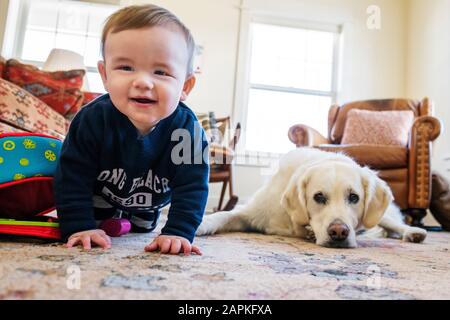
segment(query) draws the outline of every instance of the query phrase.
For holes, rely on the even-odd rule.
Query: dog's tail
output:
[[[197,230],[196,235],[198,236],[224,232],[243,231],[247,230],[247,225],[245,217],[242,211],[237,209],[230,211],[223,211],[205,215],[202,222]]]

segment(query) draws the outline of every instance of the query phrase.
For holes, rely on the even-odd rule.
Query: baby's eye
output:
[[[117,68],[117,69],[125,71],[131,71],[134,69],[130,66],[124,65],[120,66]]]
[[[168,73],[162,70],[156,70],[154,73],[158,75],[167,76],[168,76]]]

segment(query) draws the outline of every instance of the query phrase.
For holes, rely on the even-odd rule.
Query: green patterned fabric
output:
[[[55,138],[30,133],[24,134],[8,133],[10,134],[0,134],[0,184],[27,178],[43,176],[52,177],[56,168],[57,162],[62,144],[61,141]]]

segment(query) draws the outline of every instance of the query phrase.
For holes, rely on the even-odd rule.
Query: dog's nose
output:
[[[342,223],[333,223],[328,227],[327,231],[332,240],[337,241],[342,241],[346,239],[348,237],[349,233],[349,228],[346,224]]]

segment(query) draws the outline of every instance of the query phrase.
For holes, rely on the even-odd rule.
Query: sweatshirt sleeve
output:
[[[203,130],[197,121],[194,121],[191,133],[195,132],[200,133],[201,138],[196,141],[195,134],[193,139],[190,140],[190,146],[193,150],[190,161],[185,161],[181,164],[175,165],[176,169],[176,174],[174,179],[171,184],[172,194],[171,203],[166,224],[161,230],[161,234],[181,236],[187,239],[192,243],[196,231],[201,222],[203,217],[208,195],[209,170],[208,151],[208,144]]]
[[[68,134],[65,139],[62,147],[60,159],[56,171],[54,181],[54,189],[57,212],[60,223],[61,234],[64,241],[74,233],[86,230],[95,229],[96,227],[93,211],[93,192],[94,182],[96,178],[98,158],[98,144],[91,120],[86,115],[88,110],[82,110],[73,120],[70,126]]]

